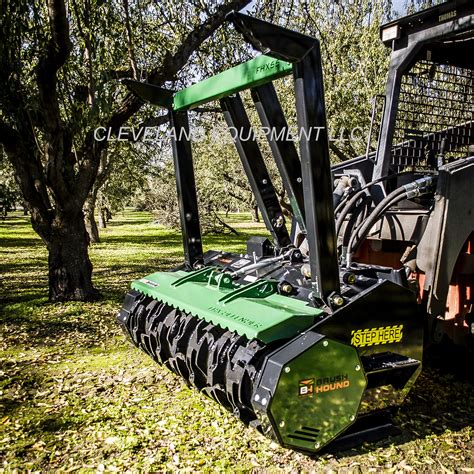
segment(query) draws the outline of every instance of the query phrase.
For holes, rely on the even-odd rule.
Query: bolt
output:
[[[360,365],[356,365],[355,368],[356,371],[360,371],[361,368]]]
[[[314,447],[316,448],[314,449],[319,449],[320,448],[320,444],[318,441],[317,443],[315,443]]]
[[[326,347],[328,346],[328,341],[326,340],[323,341],[323,346]]]
[[[289,373],[291,370],[291,368],[287,366],[287,367],[284,368],[284,372],[287,373]]]
[[[266,398],[262,398],[261,403],[264,407],[267,403],[267,399]]]
[[[302,182],[302,178],[300,177],[298,177],[297,180],[298,183],[301,183]]]
[[[304,264],[301,268],[301,272],[304,277],[306,278],[310,278],[311,276],[311,272],[310,267],[308,264]]]
[[[284,283],[281,287],[282,292],[289,294],[293,291],[293,289],[292,285],[288,283]]]
[[[282,428],[285,426],[285,421],[281,421],[279,424],[279,427]]]
[[[353,415],[351,415],[349,419],[350,419],[351,422],[355,420],[355,416]]]
[[[344,300],[342,296],[335,294],[337,295],[332,296],[331,299],[331,303],[336,306],[341,306],[344,304]]]
[[[254,399],[257,403],[260,399],[260,398],[259,394],[256,394],[254,397]]]
[[[285,222],[283,215],[279,215],[278,217],[274,219],[274,227],[279,228],[283,226]]]
[[[349,273],[349,272],[345,274],[344,275],[343,279],[345,283],[352,285],[356,283],[357,279],[357,276],[353,273]]]
[[[263,179],[262,182],[262,184],[266,185],[268,182],[268,180],[267,179]]]

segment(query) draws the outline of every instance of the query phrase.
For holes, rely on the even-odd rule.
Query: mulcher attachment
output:
[[[200,391],[212,398],[244,422],[257,428],[283,445],[307,451],[314,451],[327,444],[355,422],[367,387],[367,376],[356,348],[328,338],[314,331],[303,332],[294,338],[263,343],[255,338],[251,339],[224,328],[226,321],[225,316],[219,326],[134,290],[128,293],[117,319],[131,341],[159,363],[164,365]],[[164,285],[167,275],[163,273],[147,276],[158,283],[161,274]],[[271,304],[271,299],[260,304]]]
[[[127,294],[123,307],[118,316],[118,320],[126,334],[136,346],[140,348],[157,362],[163,364],[190,384],[215,400],[246,423],[256,419],[251,403],[252,387],[259,367],[267,350],[266,345],[256,340],[249,341],[246,337],[204,321],[162,302],[133,290]]]
[[[472,275],[471,243],[473,203],[468,188],[474,168],[474,158],[450,162],[456,154],[472,145],[472,117],[466,91],[454,96],[457,104],[466,104],[464,123],[433,133],[434,119],[413,136],[411,117],[401,145],[392,145],[401,77],[408,74],[410,98],[419,78],[405,68],[417,61],[431,60],[472,69],[472,60],[460,51],[472,41],[473,9],[469,0],[459,0],[387,25],[381,36],[393,49],[383,121],[375,163],[369,155],[330,167],[319,40],[235,12],[228,17],[247,42],[264,54],[176,93],[128,79],[125,84],[144,101],[167,108],[174,132],[171,136],[184,248],[184,264],[175,271],[153,273],[134,282],[117,319],[134,344],[244,421],[258,428],[284,446],[314,452],[336,439],[346,445],[392,432],[382,413],[400,405],[421,370],[426,303],[439,309],[432,313],[438,324],[446,307],[449,279],[461,246],[466,249],[461,270]],[[202,104],[219,100],[247,178],[272,240],[254,239],[248,242],[246,255],[212,251],[203,253],[187,111]],[[272,130],[266,136],[294,215],[291,237],[265,160],[255,137],[240,91],[251,88],[251,96],[263,128]],[[272,80],[293,74],[300,148],[297,152]],[[395,170],[390,154],[402,147],[407,155]],[[415,159],[413,145],[416,141],[423,156]],[[422,76],[432,83],[432,66]],[[439,98],[438,79],[431,99]],[[443,217],[449,208],[452,216],[448,222]],[[463,331],[473,319],[467,314]],[[452,310],[457,326],[460,315]],[[417,166],[424,160],[430,169]],[[441,139],[439,150],[433,145]]]

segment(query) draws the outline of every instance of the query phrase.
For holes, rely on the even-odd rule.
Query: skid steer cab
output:
[[[392,51],[382,117],[377,132],[375,107],[371,132],[378,137],[377,150],[330,168],[320,48],[319,40],[236,12],[227,17],[248,43],[264,54],[177,92],[126,79],[127,88],[147,102],[167,109],[174,132],[172,141],[185,259],[179,270],[153,273],[133,282],[117,320],[135,345],[242,419],[285,446],[314,453],[326,445],[344,447],[397,432],[386,413],[400,405],[421,370],[423,345],[449,338],[459,344],[473,344],[474,207],[473,104],[474,20],[472,1],[457,0],[382,26],[381,39]],[[189,131],[188,111],[210,101],[218,101],[230,129],[239,156],[269,233],[268,237],[254,237],[248,240],[246,254],[235,254],[221,250],[203,252]],[[262,125],[276,132],[268,135],[269,145],[292,208],[293,222],[288,227],[257,140],[252,138],[250,121],[239,93],[248,88]],[[288,125],[272,81],[292,76],[300,146],[282,132]]]

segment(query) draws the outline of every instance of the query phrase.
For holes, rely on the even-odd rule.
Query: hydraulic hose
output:
[[[347,215],[361,197],[366,193],[366,189],[361,189],[354,194],[347,203],[339,214],[339,215],[336,221],[336,228],[335,230],[336,234],[336,238],[338,238],[343,223]]]
[[[347,246],[352,235],[353,229],[359,226],[361,222],[363,222],[367,215],[367,212],[370,207],[372,200],[371,195],[367,195],[362,198],[361,202],[357,205],[351,214],[351,216],[343,232],[342,246],[341,257],[344,262],[347,250]]]
[[[346,191],[349,191],[349,192],[346,192],[338,204],[334,209],[334,214],[337,215],[345,205],[346,204],[348,200],[353,194],[350,193],[350,187]]]
[[[358,200],[363,194],[367,194],[367,189],[377,183],[399,176],[406,172],[403,172],[394,174],[381,177],[374,180],[366,184],[362,187],[349,199],[348,197],[343,199],[335,210],[335,214],[336,216],[343,205],[345,205],[340,212],[338,217],[336,221],[336,239],[338,236],[345,218],[355,204]],[[349,201],[346,202],[347,198]]]
[[[385,211],[388,208],[405,198],[405,190],[402,188],[398,188],[383,199],[375,208],[366,220],[354,230],[347,246],[346,253],[346,266],[350,267],[352,260],[352,255],[360,243],[367,235],[370,230],[375,223]]]
[[[425,194],[431,191],[436,179],[437,178],[429,176],[418,179],[395,190],[383,199],[375,208],[366,220],[354,230],[347,247],[346,266],[350,267],[352,260],[352,255],[359,245],[366,237],[373,226],[386,210],[398,202]]]

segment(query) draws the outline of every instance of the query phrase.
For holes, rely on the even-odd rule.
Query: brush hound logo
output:
[[[314,392],[314,384],[315,380],[316,379],[312,378],[310,379],[300,380],[299,383],[299,395],[300,397],[304,397],[312,395]]]
[[[403,325],[395,325],[393,326],[389,326],[383,327],[354,330],[351,333],[351,345],[358,347],[363,347],[401,342],[403,335]]]
[[[301,380],[299,382],[299,396],[302,397],[310,396],[314,394],[322,393],[336,390],[348,388],[350,385],[348,374],[341,374],[335,376],[323,377],[315,379],[314,378]]]

